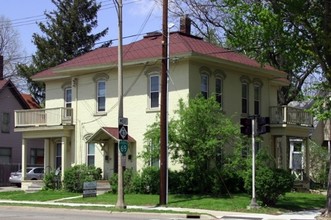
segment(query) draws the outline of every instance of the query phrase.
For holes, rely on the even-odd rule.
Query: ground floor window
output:
[[[87,150],[87,165],[90,166],[95,166],[95,143],[88,143]]]
[[[56,146],[56,159],[55,164],[56,168],[57,168],[61,167],[62,155],[62,145],[61,143],[57,143]]]
[[[32,165],[39,164],[43,164],[44,162],[44,149],[36,148],[32,148],[30,151],[30,162]]]
[[[12,153],[12,152],[11,148],[4,147],[0,147],[0,163],[3,164],[7,164],[11,163]]]

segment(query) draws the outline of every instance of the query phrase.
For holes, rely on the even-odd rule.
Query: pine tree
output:
[[[37,51],[32,57],[32,63],[28,65],[18,65],[19,75],[27,79],[29,90],[34,97],[39,103],[43,103],[45,97],[44,86],[42,82],[33,82],[30,77],[39,72],[67,61],[90,51],[94,48],[97,41],[107,34],[108,28],[105,29],[98,33],[94,34],[91,33],[93,29],[97,27],[98,23],[97,18],[97,12],[101,7],[101,3],[97,4],[95,0],[52,0],[52,2],[56,7],[56,9],[50,12],[45,12],[46,19],[45,23],[40,22],[38,24],[42,34],[33,33],[32,42],[36,45]]]

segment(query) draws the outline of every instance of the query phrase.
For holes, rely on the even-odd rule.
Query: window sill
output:
[[[158,107],[156,108],[148,108],[146,109],[146,113],[153,113],[160,112],[160,108]]]
[[[107,112],[98,112],[93,115],[95,116],[107,116]]]

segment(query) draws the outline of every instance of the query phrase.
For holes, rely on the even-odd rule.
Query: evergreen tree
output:
[[[31,80],[31,76],[46,69],[50,68],[81,55],[92,50],[94,47],[97,41],[107,34],[108,28],[101,31],[101,32],[94,34],[91,33],[98,23],[97,18],[97,13],[101,6],[101,4],[97,4],[95,0],[52,0],[52,3],[56,6],[56,10],[49,12],[45,12],[46,19],[45,23],[40,22],[38,25],[43,34],[34,33],[32,37],[37,49],[36,53],[32,57],[32,63],[29,65],[18,65],[19,74],[23,77],[27,79],[29,90],[34,97],[39,103],[43,103],[45,96],[43,83],[39,82],[35,82]]]

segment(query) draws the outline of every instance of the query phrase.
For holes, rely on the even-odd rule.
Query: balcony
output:
[[[67,125],[72,125],[73,123],[72,115],[73,111],[72,108],[51,108],[47,109],[42,109],[20,110],[16,110],[15,113],[15,128],[28,127],[52,126]]]
[[[307,112],[303,109],[293,107],[285,106],[272,106],[274,107],[270,107],[270,124],[271,124],[294,125],[306,127],[312,127],[313,125],[313,118],[311,114]]]

